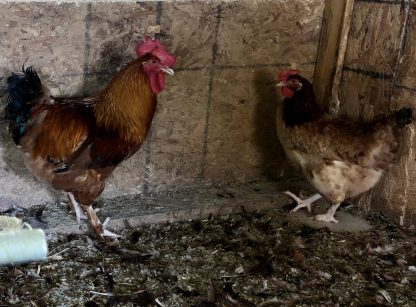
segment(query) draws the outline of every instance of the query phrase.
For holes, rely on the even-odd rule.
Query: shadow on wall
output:
[[[120,41],[109,41],[104,44],[98,56],[91,56],[89,57],[97,60],[87,67],[85,72],[83,90],[84,95],[91,95],[104,88],[116,73],[129,62],[135,59],[135,55],[126,47],[131,45],[131,41],[124,41],[123,39]]]
[[[263,175],[268,179],[275,180],[280,179],[282,174],[286,174],[289,170],[283,149],[278,139],[275,122],[276,122],[276,115],[277,105],[279,102],[279,96],[275,85],[276,83],[276,78],[270,71],[264,70],[259,70],[256,74],[254,79],[258,103],[256,108],[255,119],[256,132],[254,136],[261,155],[261,166]]]
[[[8,172],[12,172],[19,176],[26,177],[31,176],[25,166],[23,160],[23,158],[20,152],[20,148],[17,147],[13,141],[11,136],[8,130],[8,123],[5,119],[0,122],[0,143],[3,148],[3,154],[0,158],[4,163],[3,171]],[[2,104],[1,107],[4,108],[6,104]]]
[[[35,187],[33,186],[33,182],[39,182],[34,176],[26,167],[23,160],[23,156],[20,148],[14,142],[8,130],[8,122],[5,120],[0,120],[0,146],[2,149],[0,152],[0,176],[8,178],[10,174],[16,175],[19,182],[13,182],[13,180],[1,181],[8,187],[2,187],[0,195],[0,209],[5,209],[13,205],[21,205],[20,203],[16,203],[13,199],[17,198],[12,195],[11,196],[10,191],[22,185],[27,185],[28,190],[43,186],[40,184]],[[61,198],[61,193],[52,189],[48,185],[44,185],[44,187],[48,187],[46,190],[49,197],[48,199],[53,199],[57,201]],[[20,194],[18,198],[27,199],[30,204],[29,194]],[[5,108],[5,100],[4,98],[0,106],[1,108]],[[5,190],[10,192],[8,193],[1,193]]]
[[[5,76],[1,76],[0,83],[0,148],[1,146],[0,155],[0,176],[5,176],[9,173],[15,174],[19,176],[33,179],[33,176],[29,173],[24,164],[22,156],[18,148],[13,141],[8,129],[9,122],[4,118],[5,114],[5,109],[8,101],[6,92],[6,88],[7,84],[6,82],[8,75],[3,75]],[[1,203],[5,202],[3,195],[0,195]],[[12,182],[9,184],[13,184]]]

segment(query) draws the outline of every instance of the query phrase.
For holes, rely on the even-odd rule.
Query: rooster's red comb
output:
[[[153,39],[149,37],[145,37],[144,41],[139,42],[136,48],[136,52],[139,57],[149,53],[158,58],[162,65],[169,67],[172,67],[176,61],[176,57],[167,50],[158,39]]]
[[[281,69],[278,76],[279,82],[284,81],[286,81],[290,76],[295,75],[300,73],[300,71],[299,70]]]

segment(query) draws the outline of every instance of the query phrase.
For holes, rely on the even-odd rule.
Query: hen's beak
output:
[[[286,82],[284,81],[279,82],[277,85],[276,83],[276,87],[282,87],[286,86]]]
[[[170,75],[174,75],[174,70],[170,68],[162,68],[162,71]]]

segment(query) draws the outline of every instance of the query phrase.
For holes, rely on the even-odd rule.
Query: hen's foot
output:
[[[79,203],[76,201],[74,195],[71,193],[67,193],[67,196],[69,200],[70,204],[71,204],[76,216],[77,222],[79,225],[81,219],[86,220],[88,219]]]
[[[313,219],[317,221],[325,222],[329,222],[338,223],[338,219],[337,221],[334,217],[335,216],[331,216],[327,214],[320,214],[313,217]]]
[[[304,200],[303,200],[291,192],[289,191],[284,191],[286,192],[282,192],[292,198],[297,204],[297,206],[291,210],[291,212],[295,212],[302,208],[307,207],[307,209],[310,213],[311,211],[311,207],[312,203],[323,197],[319,194],[315,194],[308,198]]]
[[[330,209],[328,210],[326,214],[323,214],[317,215],[314,217],[313,218],[318,221],[338,223],[338,219],[337,221],[334,216],[336,211],[340,204],[334,204],[336,205],[332,205]]]
[[[116,239],[120,237],[120,236],[106,229],[107,226],[110,220],[110,218],[106,218],[103,223],[101,223],[96,214],[95,210],[93,210],[92,206],[86,206],[86,212],[88,216],[90,223],[94,230],[101,239],[110,238],[114,241],[119,241]]]

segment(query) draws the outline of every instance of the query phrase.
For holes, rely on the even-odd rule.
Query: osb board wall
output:
[[[278,97],[274,85],[278,67],[294,65],[312,80],[316,58],[324,0],[286,0],[248,1],[130,1],[111,3],[75,1],[75,3],[39,2],[24,3],[8,2],[0,5],[0,75],[4,76],[21,68],[22,64],[33,65],[38,71],[45,85],[49,87],[55,96],[73,96],[89,94],[102,88],[120,67],[134,58],[134,44],[145,35],[157,35],[177,57],[176,76],[167,78],[167,89],[159,95],[159,106],[147,140],[138,153],[119,167],[108,181],[104,196],[109,197],[127,193],[138,193],[183,187],[208,181],[228,182],[253,180],[281,176],[286,169],[286,162],[275,133],[274,116]],[[15,203],[21,205],[40,203],[54,198],[48,188],[32,178],[23,165],[19,152],[10,140],[5,123],[1,123],[0,139],[0,207]]]
[[[416,81],[415,77],[416,67],[416,9],[414,1],[368,1],[356,0],[355,2],[340,93],[341,107],[341,114],[353,119],[367,121],[377,115],[387,113],[405,106],[415,107],[416,103]],[[414,124],[404,130],[402,146],[397,164],[391,169],[387,173],[375,188],[360,198],[359,202],[364,206],[382,210],[395,216],[399,223],[416,223],[416,170],[414,137],[415,139],[415,128]]]

